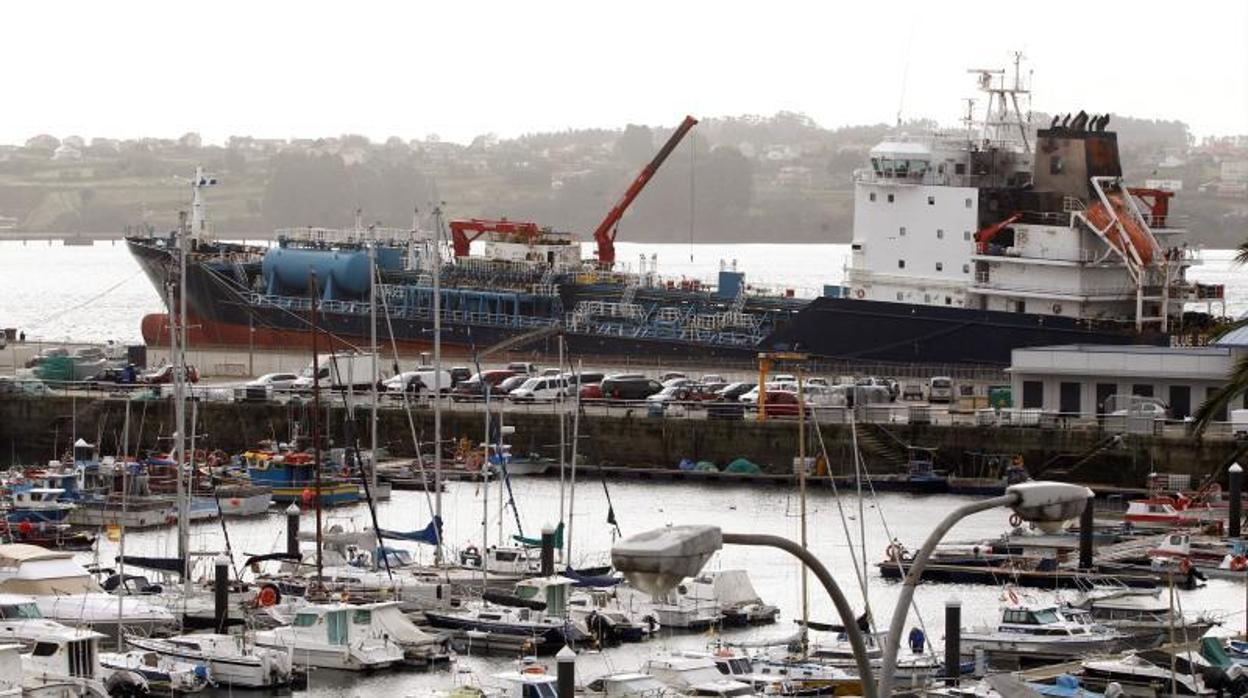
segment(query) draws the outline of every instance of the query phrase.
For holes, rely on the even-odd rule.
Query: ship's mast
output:
[[[980,131],[981,140],[984,144],[1018,141],[1025,150],[1030,150],[1030,109],[1025,116],[1020,103],[1020,96],[1030,97],[1030,89],[1021,78],[1021,62],[1024,55],[1020,52],[1013,52],[1014,73],[1012,82],[1007,84],[1007,70],[1001,69],[975,68],[966,72],[978,75],[979,90],[987,95],[987,102]]]
[[[191,237],[196,240],[202,240],[209,237],[208,229],[202,190],[210,186],[214,186],[218,183],[216,177],[205,173],[202,166],[197,166],[192,184],[192,197],[190,231]]]

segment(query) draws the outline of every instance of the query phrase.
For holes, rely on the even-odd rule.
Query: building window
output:
[[[904,237],[906,234],[906,227],[902,225],[899,229],[899,235]]]
[[[1026,313],[1026,302],[1023,300],[1016,300],[1015,303],[1015,312],[1020,313]]]
[[[937,272],[943,271],[943,263],[941,262],[937,262],[936,261],[935,266]]]
[[[1072,415],[1077,415],[1082,413],[1082,401],[1081,390],[1082,384],[1077,382],[1061,382],[1059,388],[1059,412],[1063,414]]]
[[[876,194],[875,192],[871,192],[870,194],[869,192],[869,201],[874,202],[876,201]]]
[[[1040,381],[1024,381],[1022,385],[1022,407],[1025,409],[1038,409],[1043,407],[1043,383]]]
[[[1111,411],[1114,411],[1109,408],[1117,409],[1116,405],[1109,404],[1112,398],[1117,392],[1117,385],[1113,383],[1097,383],[1095,387],[1096,395],[1096,410],[1098,414],[1105,414]]]
[[[970,241],[972,240],[972,236],[970,231],[964,231],[964,241]]]
[[[937,229],[936,233],[936,237],[939,239],[943,239],[943,229]]]
[[[935,203],[935,197],[930,195],[927,198],[928,205],[934,205]]]
[[[962,267],[962,272],[965,274],[970,273],[970,265],[968,264],[963,264]]]
[[[900,269],[904,269],[905,267],[905,260],[903,259],[899,259],[898,262],[898,268]]]
[[[888,203],[893,203],[894,201],[894,194],[891,193],[887,195],[887,199]]]
[[[972,208],[972,199],[970,198],[966,198],[965,201],[965,208],[969,209]]]

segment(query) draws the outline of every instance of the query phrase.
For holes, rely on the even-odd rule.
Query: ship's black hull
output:
[[[826,360],[874,363],[1009,366],[1014,348],[1066,344],[1166,343],[1167,338],[1161,334],[1142,335],[1120,327],[1093,326],[1070,318],[834,298],[815,298],[757,345],[733,345],[564,330],[565,349],[570,356],[632,358],[643,360],[753,360],[759,351],[800,351]],[[200,264],[188,266],[188,311],[191,318],[190,343],[201,346],[296,348],[310,343],[308,312],[249,302],[247,286]],[[502,326],[445,319],[442,324],[443,348],[466,355],[534,330],[539,326]],[[369,314],[338,311],[323,305],[317,323],[342,347],[363,347],[369,343]],[[434,330],[431,319],[394,317],[380,321],[382,345],[394,342],[406,351],[431,347]],[[169,251],[146,240],[131,239],[128,246],[149,278],[162,294],[173,273]],[[515,347],[515,351],[553,356],[558,351],[557,334],[551,333]],[[148,344],[166,345],[168,328],[163,316],[147,316],[142,332]]]

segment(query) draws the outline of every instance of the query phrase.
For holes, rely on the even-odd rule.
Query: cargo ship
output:
[[[831,284],[814,300],[757,288],[737,269],[722,267],[716,283],[663,278],[647,259],[635,270],[622,270],[615,260],[615,225],[696,120],[687,117],[594,231],[595,256],[585,260],[574,236],[518,220],[437,220],[432,231],[368,228],[283,230],[273,246],[250,246],[217,240],[207,233],[203,194],[214,180],[200,171],[194,180],[190,221],[172,234],[127,238],[130,250],[164,298],[173,298],[180,249],[186,249],[189,341],[196,346],[291,347],[309,344],[311,297],[316,296],[319,327],[343,348],[367,347],[375,316],[382,345],[413,351],[430,347],[437,311],[444,350],[471,355],[506,350],[553,356],[561,339],[569,356],[752,360],[760,351],[798,351],[829,360],[1005,366],[1016,347],[1078,343],[1167,343],[1181,325],[1185,303],[1222,293],[1187,282],[1185,271],[1199,260],[1178,217],[1169,212],[1173,192],[1127,186],[1109,116],[1066,115],[1034,133],[1019,104],[1028,95],[1015,62],[1012,81],[1003,70],[974,71],[988,103],[980,119],[969,109],[962,129],[913,137],[900,135],[871,149],[869,166],[856,172],[852,261],[841,284]],[[159,313],[144,318],[142,332],[148,344],[167,344],[169,320]]]

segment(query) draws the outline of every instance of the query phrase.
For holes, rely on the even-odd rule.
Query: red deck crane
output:
[[[666,159],[685,136],[698,121],[693,116],[687,116],[652,160],[638,175],[620,199],[594,231],[593,237],[597,245],[598,266],[609,269],[615,261],[614,241],[617,232],[614,228],[627,209],[644,188]]]
[[[693,116],[686,116],[656,155],[642,170],[623,195],[594,231],[593,238],[597,245],[597,263],[599,267],[610,269],[615,259],[614,241],[617,232],[614,228],[627,209],[675,148],[698,121]],[[532,240],[540,235],[541,231],[537,223],[505,220],[470,219],[450,221],[449,225],[455,257],[468,256],[471,242],[487,232],[514,235]]]

